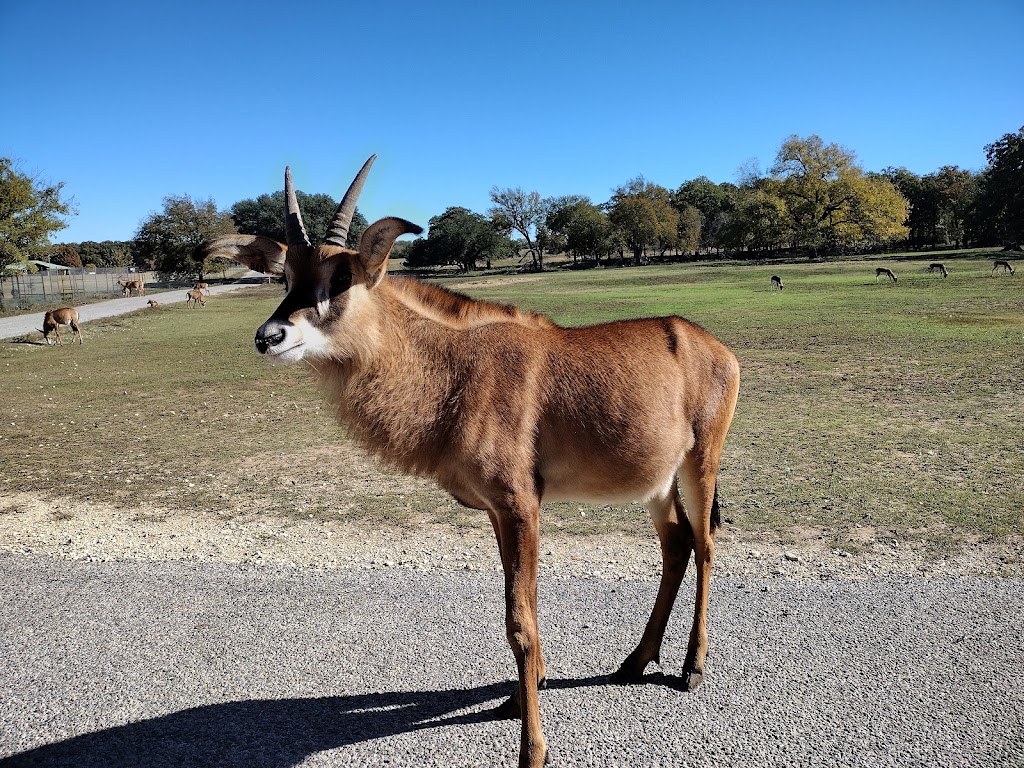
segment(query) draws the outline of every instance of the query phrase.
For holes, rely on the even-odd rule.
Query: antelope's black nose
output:
[[[255,337],[255,345],[257,349],[261,354],[265,354],[269,348],[277,345],[284,341],[287,327],[290,324],[274,319],[270,319],[263,324],[257,331]]]

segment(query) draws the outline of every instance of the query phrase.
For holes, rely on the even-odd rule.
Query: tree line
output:
[[[516,257],[539,271],[547,255],[564,254],[581,265],[615,259],[621,264],[722,254],[743,258],[789,254],[821,257],[902,248],[914,249],[1004,245],[1017,248],[1024,239],[1024,127],[985,146],[987,166],[979,172],[948,165],[923,176],[897,166],[875,172],[863,170],[851,151],[815,136],[786,138],[769,169],[742,167],[736,183],[716,183],[702,175],[671,190],[639,176],[614,189],[608,201],[595,202],[582,194],[543,198],[536,192],[518,188],[490,189],[491,208],[481,214],[457,205],[430,219],[427,236],[399,246],[407,267],[419,269],[450,265],[466,271],[502,258]],[[8,158],[0,158],[0,267],[40,257],[71,266],[152,268],[169,276],[203,276],[226,266],[203,259],[201,245],[212,237],[233,232],[262,235],[283,241],[284,196],[282,191],[236,202],[227,210],[219,210],[214,201],[173,195],[163,199],[163,210],[144,219],[132,240],[50,244],[50,236],[65,226],[64,217],[74,214],[74,203],[62,197],[63,184],[51,185],[21,173]],[[322,238],[337,205],[329,195],[297,193],[309,234],[315,242]],[[348,240],[354,247],[367,221],[357,210]]]

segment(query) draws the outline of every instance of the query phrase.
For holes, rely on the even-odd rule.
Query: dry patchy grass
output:
[[[740,402],[719,480],[725,517],[740,529],[800,539],[810,529],[855,552],[865,532],[926,540],[941,554],[967,534],[997,541],[1024,535],[1024,439],[1021,364],[1024,329],[1024,279],[992,278],[987,257],[956,260],[947,281],[924,273],[928,260],[899,262],[897,287],[873,282],[873,262],[767,266],[723,264],[596,270],[465,283],[460,288],[474,295],[546,312],[562,323],[577,324],[630,316],[681,314],[708,327],[736,351],[744,371]],[[201,311],[178,306],[88,324],[86,346],[0,345],[0,377],[6,402],[0,428],[0,489],[113,503],[130,513],[139,506],[235,516],[259,515],[364,521],[373,526],[443,521],[462,526],[486,526],[486,516],[460,507],[430,483],[391,471],[353,447],[331,417],[303,369],[265,366],[251,351],[252,333],[280,300],[280,287],[269,286],[218,298]],[[545,510],[545,528],[563,533],[650,532],[641,506],[599,508],[564,503]],[[787,291],[771,292],[767,278],[781,273]]]

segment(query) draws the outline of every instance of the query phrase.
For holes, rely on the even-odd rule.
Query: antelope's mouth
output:
[[[282,345],[267,348],[266,351],[261,351],[257,345],[257,351],[260,356],[271,363],[288,363],[297,361],[302,358],[305,352],[306,344],[302,341],[282,349]]]

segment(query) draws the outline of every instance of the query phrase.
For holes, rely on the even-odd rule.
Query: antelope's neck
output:
[[[419,474],[433,474],[436,458],[450,438],[444,425],[452,422],[450,411],[457,400],[460,387],[457,365],[453,365],[452,330],[426,320],[399,302],[385,302],[376,310],[371,327],[365,328],[374,340],[364,353],[347,360],[334,360],[314,366],[327,399],[338,419],[362,446],[386,461],[402,469]]]

